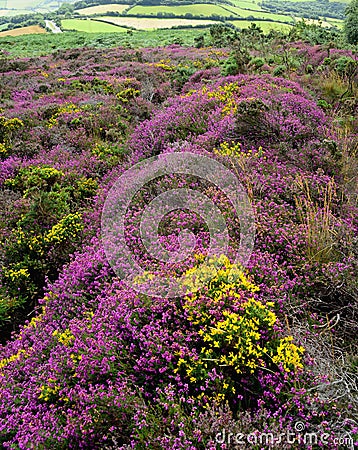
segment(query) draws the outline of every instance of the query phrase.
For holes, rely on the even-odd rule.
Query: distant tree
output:
[[[63,3],[60,8],[56,11],[57,15],[60,15],[73,14],[75,8],[73,7],[75,6],[67,3]]]
[[[219,47],[231,46],[239,37],[239,32],[234,25],[224,24],[215,24],[210,27],[210,36],[212,45]]]
[[[351,44],[358,44],[358,0],[352,0],[350,4],[347,7],[345,12],[346,16],[344,27],[345,34],[348,42]]]

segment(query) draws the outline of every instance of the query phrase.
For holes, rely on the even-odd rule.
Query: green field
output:
[[[246,10],[238,7],[234,7],[228,6],[226,8],[231,11],[239,17],[246,18],[251,16],[255,18],[256,19],[263,19],[275,21],[280,22],[293,22],[292,16],[288,15],[278,14],[262,11],[254,11]]]
[[[158,13],[175,14],[173,15],[183,16],[186,14],[191,14],[194,16],[199,16],[210,17],[212,14],[226,17],[230,17],[230,12],[218,5],[208,4],[191,4],[193,5],[170,6],[135,6],[130,9],[127,13],[133,15],[141,16],[146,15],[157,15]]]
[[[166,28],[170,28],[178,26],[185,26],[187,27],[201,25],[206,25],[208,26],[218,22],[211,20],[197,20],[169,18],[168,19],[135,17],[117,17],[105,16],[99,18],[109,23],[115,24],[121,26],[128,26],[140,30],[150,30]]]
[[[291,25],[283,23],[272,22],[256,21],[238,20],[234,20],[236,21],[231,21],[229,22],[241,29],[244,28],[248,28],[251,24],[255,24],[261,28],[265,33],[271,31],[269,30],[288,31],[291,27]]]
[[[209,43],[209,33],[207,29],[194,29],[167,30],[139,31],[132,34],[124,33],[83,33],[83,32],[54,34],[50,33],[41,35],[32,35],[13,37],[11,36],[0,38],[0,48],[9,52],[14,57],[28,57],[45,55],[66,49],[86,47],[103,48],[108,48],[121,46],[131,48],[154,47],[164,46],[179,43],[185,46],[194,46],[194,37],[205,35],[206,42]]]
[[[106,33],[121,32],[125,32],[128,30],[119,26],[113,25],[109,23],[105,23],[94,20],[84,19],[65,19],[61,21],[62,28],[65,30],[74,30],[82,32],[91,33]]]
[[[343,28],[344,22],[343,20],[335,19],[327,19],[327,22],[334,26],[335,26],[340,29]]]
[[[121,12],[124,10],[129,7],[129,5],[113,4],[108,4],[104,5],[101,5],[84,8],[76,10],[76,12],[82,15],[104,14],[105,13],[113,11],[122,13]]]
[[[253,10],[262,11],[262,9],[260,5],[258,0],[230,0],[230,4],[231,3],[234,5],[244,9],[249,9]]]

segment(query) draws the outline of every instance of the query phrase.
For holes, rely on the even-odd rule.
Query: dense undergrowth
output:
[[[0,350],[0,441],[5,448],[38,449],[96,448],[207,449],[240,447],[214,438],[224,429],[233,433],[297,433],[296,423],[319,436],[325,433],[324,448],[344,448],[342,437],[348,436],[347,447],[357,440],[357,208],[357,58],[352,52],[319,45],[279,42],[276,48],[261,46],[247,54],[223,48],[184,48],[177,45],[156,49],[87,49],[59,51],[48,57],[6,61],[9,66],[1,72],[0,158],[1,283],[0,316],[3,344]],[[178,210],[160,225],[164,244],[170,250],[176,249],[178,229],[191,228],[198,238],[194,254],[190,256],[183,272],[189,281],[205,277],[212,264],[219,270],[201,290],[180,298],[152,298],[127,287],[112,271],[103,251],[100,232],[102,208],[110,187],[125,170],[146,157],[184,151],[212,157],[229,167],[245,187],[255,212],[257,232],[253,254],[245,270],[222,255],[208,265],[203,262],[208,243],[208,230],[197,215]],[[214,187],[182,176],[160,179],[132,203],[128,216],[127,234],[137,258],[150,266],[138,236],[138,212],[148,199],[171,186],[191,185],[214,198],[229,226],[232,251],[238,246],[237,225],[226,201]],[[275,443],[270,448],[307,448],[306,443]],[[263,448],[257,440],[239,448]],[[174,274],[179,268],[174,265],[165,268]]]

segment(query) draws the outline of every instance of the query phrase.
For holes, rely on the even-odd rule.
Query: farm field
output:
[[[156,15],[159,13],[167,13],[178,15],[192,14],[194,16],[203,16],[210,17],[212,14],[226,17],[230,16],[230,12],[218,5],[208,4],[191,4],[193,5],[173,6],[135,6],[128,10],[127,14],[136,15],[140,16],[143,15]]]
[[[315,19],[306,19],[305,17],[304,21],[308,24],[317,24],[315,25],[321,24],[322,27],[326,27],[329,28],[333,26],[337,26],[338,28],[342,28],[343,26],[343,21],[338,19],[317,20]],[[303,20],[299,17],[298,16],[294,17],[295,20],[298,21]]]
[[[235,16],[244,18],[252,16],[256,18],[276,21],[281,22],[292,22],[292,18],[288,15],[278,14],[263,11],[259,6],[257,11],[245,9],[226,5],[224,6],[205,4],[193,4],[195,5],[177,6],[135,6],[126,13],[140,16],[143,15],[156,15],[159,13],[169,13],[183,16],[188,13],[198,16],[210,16],[211,14],[218,15],[225,17]],[[256,8],[256,4],[251,4],[252,8]]]
[[[293,22],[292,16],[288,15],[278,14],[262,11],[254,11],[242,9],[243,8],[227,6],[226,8],[230,11],[231,11],[238,16],[243,18],[252,17],[256,18],[276,21],[287,22]]]
[[[29,12],[28,10],[18,9],[20,10],[10,9],[1,9],[0,7],[0,17],[8,17],[15,16],[19,14],[28,14]]]
[[[43,34],[47,33],[45,29],[39,26],[35,25],[33,26],[23,27],[14,29],[12,30],[4,31],[0,32],[0,39],[1,37],[12,36],[17,36],[33,34]]]
[[[335,26],[337,26],[339,28],[343,28],[344,22],[343,20],[335,19],[328,19],[327,22],[332,25]]]
[[[241,29],[251,27],[251,24],[254,24],[261,28],[265,33],[271,31],[269,30],[288,31],[291,27],[292,29],[292,25],[284,23],[271,22],[259,21],[236,20],[235,20],[230,21],[230,23]]]
[[[128,26],[140,30],[149,30],[165,28],[170,28],[178,26],[190,26],[194,27],[200,25],[211,25],[218,22],[211,20],[197,19],[199,20],[167,18],[169,19],[152,18],[154,19],[149,18],[123,17],[117,17],[105,16],[100,18],[101,20],[121,26]]]
[[[229,2],[238,7],[245,9],[257,10],[258,11],[262,10],[261,6],[259,4],[258,0],[229,0],[231,1]],[[228,6],[230,5],[225,5],[225,7]]]
[[[74,0],[14,0],[0,0],[0,16],[7,15],[29,14],[30,13],[40,12],[44,13],[48,12],[53,11],[60,7],[62,3],[73,3]]]
[[[129,7],[129,5],[111,4],[107,4],[105,5],[100,5],[79,9],[75,10],[75,12],[80,14],[83,15],[102,14],[108,12],[114,11],[115,12],[120,12],[120,13],[124,10]]]
[[[126,28],[122,28],[119,26],[113,25],[109,23],[100,22],[95,20],[83,19],[65,19],[60,22],[64,30],[75,30],[80,32],[95,33],[105,33],[122,32],[126,32],[127,30]]]

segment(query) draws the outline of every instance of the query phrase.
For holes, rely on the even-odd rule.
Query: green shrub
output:
[[[265,60],[263,58],[259,57],[254,57],[250,62],[250,66],[251,66],[256,70],[260,68],[265,64]]]
[[[282,76],[285,72],[286,68],[284,67],[286,66],[280,65],[278,66],[274,69],[272,73],[273,73],[273,76],[278,76],[276,77]]]

